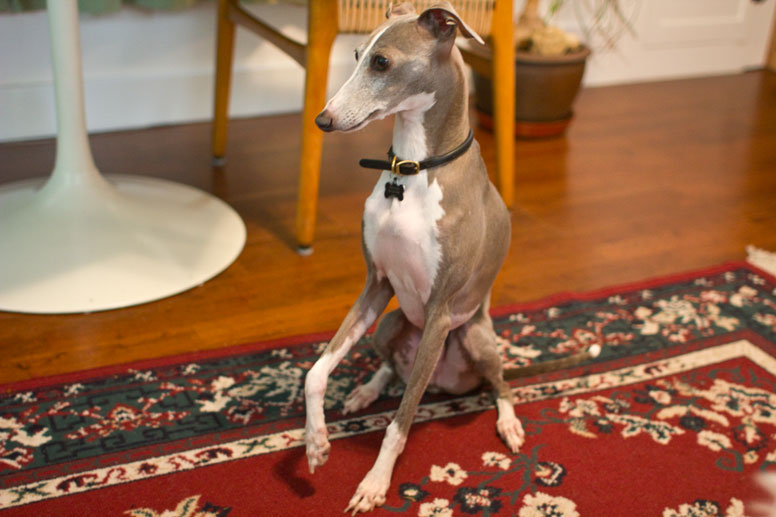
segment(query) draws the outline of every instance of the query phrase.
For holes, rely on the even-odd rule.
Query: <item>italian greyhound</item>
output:
[[[489,309],[490,289],[508,251],[511,233],[510,214],[490,181],[476,141],[472,141],[468,117],[468,92],[463,58],[454,43],[457,32],[483,43],[448,3],[417,14],[409,3],[390,8],[387,20],[355,51],[356,69],[315,120],[323,131],[355,131],[376,120],[395,114],[391,161],[362,160],[363,166],[384,169],[371,195],[366,200],[362,223],[362,249],[368,269],[365,287],[340,327],[306,377],[306,450],[310,472],[326,463],[330,450],[324,416],[323,401],[329,374],[382,313],[395,294],[401,307],[382,317],[371,342],[384,362],[370,380],[352,391],[344,403],[344,414],[367,408],[397,374],[407,385],[394,420],[389,424],[375,464],[359,485],[345,511],[367,512],[384,503],[395,462],[402,451],[419,402],[427,388],[458,395],[470,391],[486,381],[494,388],[498,413],[497,432],[512,452],[517,453],[524,440],[524,431],[513,407],[513,396],[504,374]],[[555,369],[597,355],[595,348],[552,364]],[[519,371],[528,374],[540,373],[541,367]]]

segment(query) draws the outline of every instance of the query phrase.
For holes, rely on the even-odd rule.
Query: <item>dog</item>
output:
[[[306,453],[311,474],[327,461],[330,449],[322,407],[328,377],[339,362],[380,316],[394,295],[401,307],[382,317],[371,340],[383,362],[371,379],[351,392],[344,403],[344,413],[353,413],[368,406],[397,374],[407,385],[394,420],[388,425],[376,462],[358,486],[345,511],[367,512],[384,503],[395,462],[404,448],[418,404],[427,388],[459,395],[488,382],[495,392],[498,413],[497,432],[510,450],[517,454],[526,434],[514,411],[512,393],[505,379],[489,309],[490,289],[509,249],[511,234],[510,214],[489,177],[469,125],[467,79],[462,57],[454,43],[457,34],[483,42],[464,22],[448,3],[417,13],[409,3],[390,8],[387,20],[355,51],[356,70],[315,119],[322,131],[355,131],[376,120],[395,115],[390,161],[362,160],[362,166],[383,170],[373,191],[366,201],[362,222],[362,247],[368,271],[365,287],[327,347],[306,376]],[[554,364],[554,368],[593,356],[595,349]],[[528,369],[523,374],[536,374],[542,369]]]

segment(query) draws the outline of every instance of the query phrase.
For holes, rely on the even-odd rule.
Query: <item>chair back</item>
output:
[[[388,8],[392,2],[388,0],[338,0],[339,32],[348,33],[369,33],[385,21]],[[452,0],[451,3],[457,12],[469,27],[482,36],[490,35],[494,0]],[[439,4],[438,0],[413,0],[413,4],[419,13],[435,4]]]

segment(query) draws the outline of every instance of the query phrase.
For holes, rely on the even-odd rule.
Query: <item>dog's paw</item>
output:
[[[371,404],[378,398],[379,394],[377,390],[367,384],[363,384],[356,387],[347,397],[344,403],[343,414],[354,413],[369,406]]]
[[[519,419],[515,418],[499,418],[497,422],[497,430],[499,435],[506,444],[512,453],[518,453],[520,448],[523,444],[525,439],[525,434]]]
[[[381,478],[381,476],[373,474],[371,470],[359,485],[355,494],[351,499],[345,511],[355,515],[360,512],[367,512],[372,510],[376,507],[383,505],[386,499],[386,494],[390,481]]]
[[[307,428],[305,434],[306,452],[308,460],[308,465],[310,473],[314,473],[315,469],[325,464],[328,459],[331,447],[328,438],[328,432],[324,429],[320,431],[315,431]]]

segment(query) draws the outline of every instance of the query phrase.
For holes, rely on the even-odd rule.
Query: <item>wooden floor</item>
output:
[[[517,192],[511,251],[493,292],[493,306],[535,299],[560,291],[588,290],[743,259],[747,243],[776,251],[776,75],[767,71],[740,75],[583,90],[576,106],[576,117],[565,139],[517,143]],[[208,123],[96,135],[91,140],[97,164],[103,172],[139,174],[171,179],[211,191],[231,204],[243,217],[248,229],[247,246],[235,264],[217,278],[176,297],[128,309],[83,315],[39,316],[0,313],[0,383],[147,358],[335,329],[360,291],[365,272],[360,251],[360,213],[376,174],[356,167],[359,157],[381,157],[390,143],[391,121],[376,123],[359,133],[325,135],[318,230],[314,255],[302,258],[294,252],[292,240],[300,117],[293,115],[232,121],[227,164],[221,171],[210,168]],[[49,174],[54,160],[53,140],[0,145],[0,181],[5,182]],[[493,143],[490,134],[476,129],[488,166],[493,167]]]

